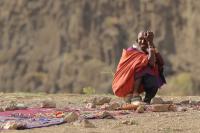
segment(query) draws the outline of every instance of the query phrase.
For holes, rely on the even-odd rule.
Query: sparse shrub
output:
[[[169,95],[181,95],[179,96],[186,95],[195,95],[195,91],[194,82],[192,78],[192,75],[189,73],[181,73],[179,74],[178,74],[174,76],[168,78],[167,82],[168,82],[166,86],[161,92],[160,94]]]
[[[30,78],[34,78],[43,82],[45,82],[47,79],[47,74],[43,72],[34,72],[32,73],[31,73],[26,77],[30,79]]]
[[[92,95],[90,94],[95,94],[95,88],[91,87],[84,87],[83,90],[83,94]]]
[[[101,70],[101,74],[106,74],[111,76],[114,77],[114,73],[115,74],[113,70],[110,68],[108,68],[106,69],[102,71]]]
[[[119,23],[119,22],[118,18],[114,17],[107,17],[104,23],[105,26],[108,27],[112,26]]]

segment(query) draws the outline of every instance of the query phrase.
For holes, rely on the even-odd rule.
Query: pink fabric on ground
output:
[[[0,116],[11,116],[13,114],[22,113],[20,114],[29,115],[33,115],[39,113],[52,113],[58,110],[54,108],[27,108],[29,109],[22,110],[18,110],[10,111],[0,112]]]

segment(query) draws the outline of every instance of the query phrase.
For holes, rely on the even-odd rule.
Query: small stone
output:
[[[144,113],[145,109],[143,105],[141,105],[137,107],[136,112],[139,113]]]
[[[162,98],[160,97],[155,97],[151,100],[151,104],[163,104],[164,102]]]
[[[17,107],[15,103],[10,103],[5,106],[3,108],[4,111],[10,111],[17,110]]]
[[[111,106],[107,103],[106,103],[100,106],[101,111],[102,110],[109,110],[109,106]]]
[[[119,108],[122,110],[136,110],[139,105],[129,104],[124,104]]]
[[[88,103],[88,101],[86,100],[84,100],[83,103]]]
[[[169,111],[173,111],[176,112],[177,110],[177,106],[173,104],[170,104],[168,109]]]
[[[82,127],[89,128],[95,128],[95,125],[88,120],[87,119],[83,119],[81,122]]]
[[[97,97],[99,98],[95,97],[93,100],[93,103],[96,105],[102,105],[106,103],[109,103],[111,100],[111,98],[107,97]]]
[[[0,107],[0,112],[3,112],[4,110],[4,108],[2,107]]]
[[[143,102],[139,101],[134,101],[130,103],[133,105],[138,106],[145,104]]]
[[[200,105],[200,101],[197,101],[197,105]]]
[[[176,111],[180,112],[184,112],[188,110],[187,109],[186,107],[178,107],[177,106]]]
[[[120,123],[125,124],[129,124],[129,121],[128,120],[124,120]]]
[[[120,107],[122,106],[118,103],[116,102],[113,103],[111,103],[110,106],[110,110],[115,110],[119,108]]]
[[[89,109],[96,108],[96,105],[93,103],[87,103],[86,105],[87,106],[85,107]]]
[[[173,101],[164,101],[164,104],[173,104]]]
[[[194,101],[190,100],[189,103],[189,104],[194,105],[198,105],[199,103],[199,101]]]
[[[40,105],[41,108],[56,108],[56,103],[52,101],[48,100],[44,101],[42,101]]]
[[[105,104],[100,107],[100,109],[109,110],[114,110],[118,109],[121,105],[120,104],[115,102],[115,103],[108,104],[108,103]]]
[[[2,125],[3,129],[24,129],[25,128],[25,124],[23,123],[18,122],[14,121],[10,121],[6,122],[3,126]]]
[[[79,117],[77,113],[73,112],[72,112],[68,114],[64,117],[64,122],[70,122],[68,123],[73,122],[79,119],[77,118]]]
[[[155,105],[151,105],[153,113],[154,112],[165,112],[169,111],[170,104],[153,104]]]
[[[129,125],[138,125],[138,123],[134,120],[124,120],[120,123],[124,124]]]
[[[24,104],[20,103],[19,102],[16,106],[18,110],[25,109],[29,108]]]
[[[98,116],[102,119],[106,118],[109,119],[113,119],[114,118],[113,115],[112,116],[109,112],[105,111],[104,112],[100,112],[102,113]]]
[[[190,101],[188,100],[183,100],[185,101],[181,101],[180,104],[189,104]]]

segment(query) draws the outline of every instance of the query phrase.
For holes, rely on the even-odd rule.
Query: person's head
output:
[[[144,31],[142,31],[138,33],[138,36],[136,41],[138,44],[138,46],[142,49],[140,50],[146,51],[148,47],[148,46],[146,38],[146,32]]]

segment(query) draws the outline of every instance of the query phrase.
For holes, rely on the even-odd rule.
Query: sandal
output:
[[[133,96],[131,100],[131,103],[137,101],[142,101],[142,97],[140,96]]]
[[[127,103],[131,103],[131,99],[134,97],[131,95],[126,95],[128,96],[124,97],[124,102]]]

